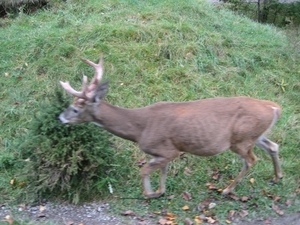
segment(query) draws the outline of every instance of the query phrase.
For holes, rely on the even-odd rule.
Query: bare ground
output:
[[[112,214],[109,203],[99,202],[95,202],[89,203],[80,206],[66,203],[57,204],[51,203],[46,203],[41,206],[30,206],[20,205],[20,206],[11,208],[4,205],[0,206],[0,215],[1,221],[6,221],[10,218],[20,221],[30,221],[33,225],[40,224],[71,225],[144,225],[151,225],[158,224],[159,217],[154,218],[150,216],[147,218],[140,218],[134,215],[121,216],[121,211],[118,215]],[[275,218],[268,218],[261,220],[246,221],[238,218],[234,220],[231,224],[236,225],[264,225],[268,224],[275,225],[300,225],[300,212]]]

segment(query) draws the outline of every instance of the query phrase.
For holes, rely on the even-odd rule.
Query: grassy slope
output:
[[[212,211],[222,222],[230,209],[240,210],[243,206],[249,211],[252,217],[262,210],[266,213],[274,213],[271,208],[273,200],[262,194],[261,189],[281,197],[279,204],[284,205],[285,200],[289,199],[298,187],[300,162],[299,157],[300,136],[299,115],[300,68],[296,50],[289,47],[288,39],[284,33],[272,27],[258,24],[247,19],[219,9],[203,1],[154,1],[124,1],[118,0],[96,1],[69,1],[54,9],[29,16],[21,14],[15,19],[2,19],[0,31],[1,119],[1,142],[0,151],[3,157],[6,149],[20,133],[25,132],[36,106],[45,98],[52,95],[60,80],[68,80],[75,86],[80,87],[82,74],[92,75],[93,71],[79,60],[81,56],[96,61],[102,51],[105,56],[105,79],[111,80],[110,91],[106,99],[111,103],[125,107],[140,107],[159,101],[184,101],[211,97],[244,95],[276,101],[283,107],[283,116],[271,135],[272,139],[281,145],[281,161],[284,172],[283,180],[280,185],[270,186],[266,182],[271,179],[273,172],[271,159],[259,150],[255,150],[260,160],[236,189],[238,195],[252,195],[252,199],[246,203],[225,199],[213,193],[209,193],[204,183],[213,182],[221,189],[228,184],[231,175],[236,176],[241,166],[238,158],[230,152],[211,158],[199,158],[187,155],[187,160],[176,160],[170,167],[168,182],[167,195],[175,195],[175,199],[169,202],[165,197],[151,202],[144,208],[141,200],[116,200],[116,209],[121,210],[131,208],[141,215],[147,211],[158,211],[163,207],[183,218],[196,216],[196,212],[183,212],[181,207],[187,203],[193,209],[204,199],[211,197],[216,198],[217,206]],[[118,140],[118,149],[123,150],[116,153],[120,160],[120,181],[114,184],[115,195],[126,198],[141,197],[139,170],[135,163],[145,156],[138,151],[137,146],[126,141]],[[13,175],[7,171],[0,171],[0,189],[5,190],[6,198],[12,198],[9,182]],[[192,193],[193,201],[185,202],[181,197],[183,190]],[[213,181],[210,175],[219,168],[222,179]],[[290,209],[294,211],[300,200],[297,195]],[[183,172],[186,166],[192,171],[192,176],[186,176]],[[252,177],[256,179],[252,185],[248,180]],[[258,208],[253,209],[254,203]],[[130,179],[124,180],[127,175]]]

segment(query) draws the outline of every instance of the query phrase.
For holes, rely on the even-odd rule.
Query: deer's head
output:
[[[86,59],[82,59],[82,61],[93,67],[95,69],[95,73],[94,77],[89,85],[87,85],[87,77],[83,75],[83,82],[81,91],[77,91],[73,89],[70,85],[68,81],[64,82],[60,81],[60,83],[65,90],[73,96],[75,97],[73,104],[69,106],[66,110],[59,115],[59,120],[63,123],[68,123],[73,124],[85,122],[91,122],[93,119],[93,113],[91,113],[95,106],[98,106],[103,98],[104,98],[108,90],[108,82],[105,82],[99,85],[102,78],[104,69],[103,66],[103,56],[102,54],[98,63],[98,64],[92,62]]]

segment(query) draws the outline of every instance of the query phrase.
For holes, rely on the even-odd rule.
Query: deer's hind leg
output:
[[[278,153],[279,151],[279,147],[276,143],[271,141],[268,139],[263,135],[261,136],[260,136],[256,142],[256,144],[257,146],[265,151],[271,156],[274,168],[275,176],[274,181],[275,183],[279,181],[282,177],[282,174],[280,166]]]
[[[243,143],[236,144],[233,146],[231,146],[231,150],[239,155],[240,155],[241,158],[243,162],[243,166],[241,171],[234,181],[225,189],[224,189],[222,193],[225,194],[231,193],[239,182],[241,182],[242,179],[249,170],[255,163],[257,160],[257,159],[253,152],[254,143],[250,142],[241,142]]]

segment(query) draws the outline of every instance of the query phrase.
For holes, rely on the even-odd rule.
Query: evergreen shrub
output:
[[[19,147],[20,157],[22,157],[22,165],[19,164],[20,170],[20,176],[19,180],[25,183],[26,192],[31,198],[42,197],[46,195],[65,197],[77,204],[82,197],[93,196],[92,191],[99,192],[99,182],[105,181],[109,182],[108,173],[110,166],[114,160],[114,154],[112,140],[112,135],[106,131],[92,124],[65,125],[60,123],[57,118],[60,113],[66,109],[70,104],[62,98],[62,93],[57,91],[55,99],[49,100],[40,106],[40,110],[31,123],[29,132],[21,138]]]

